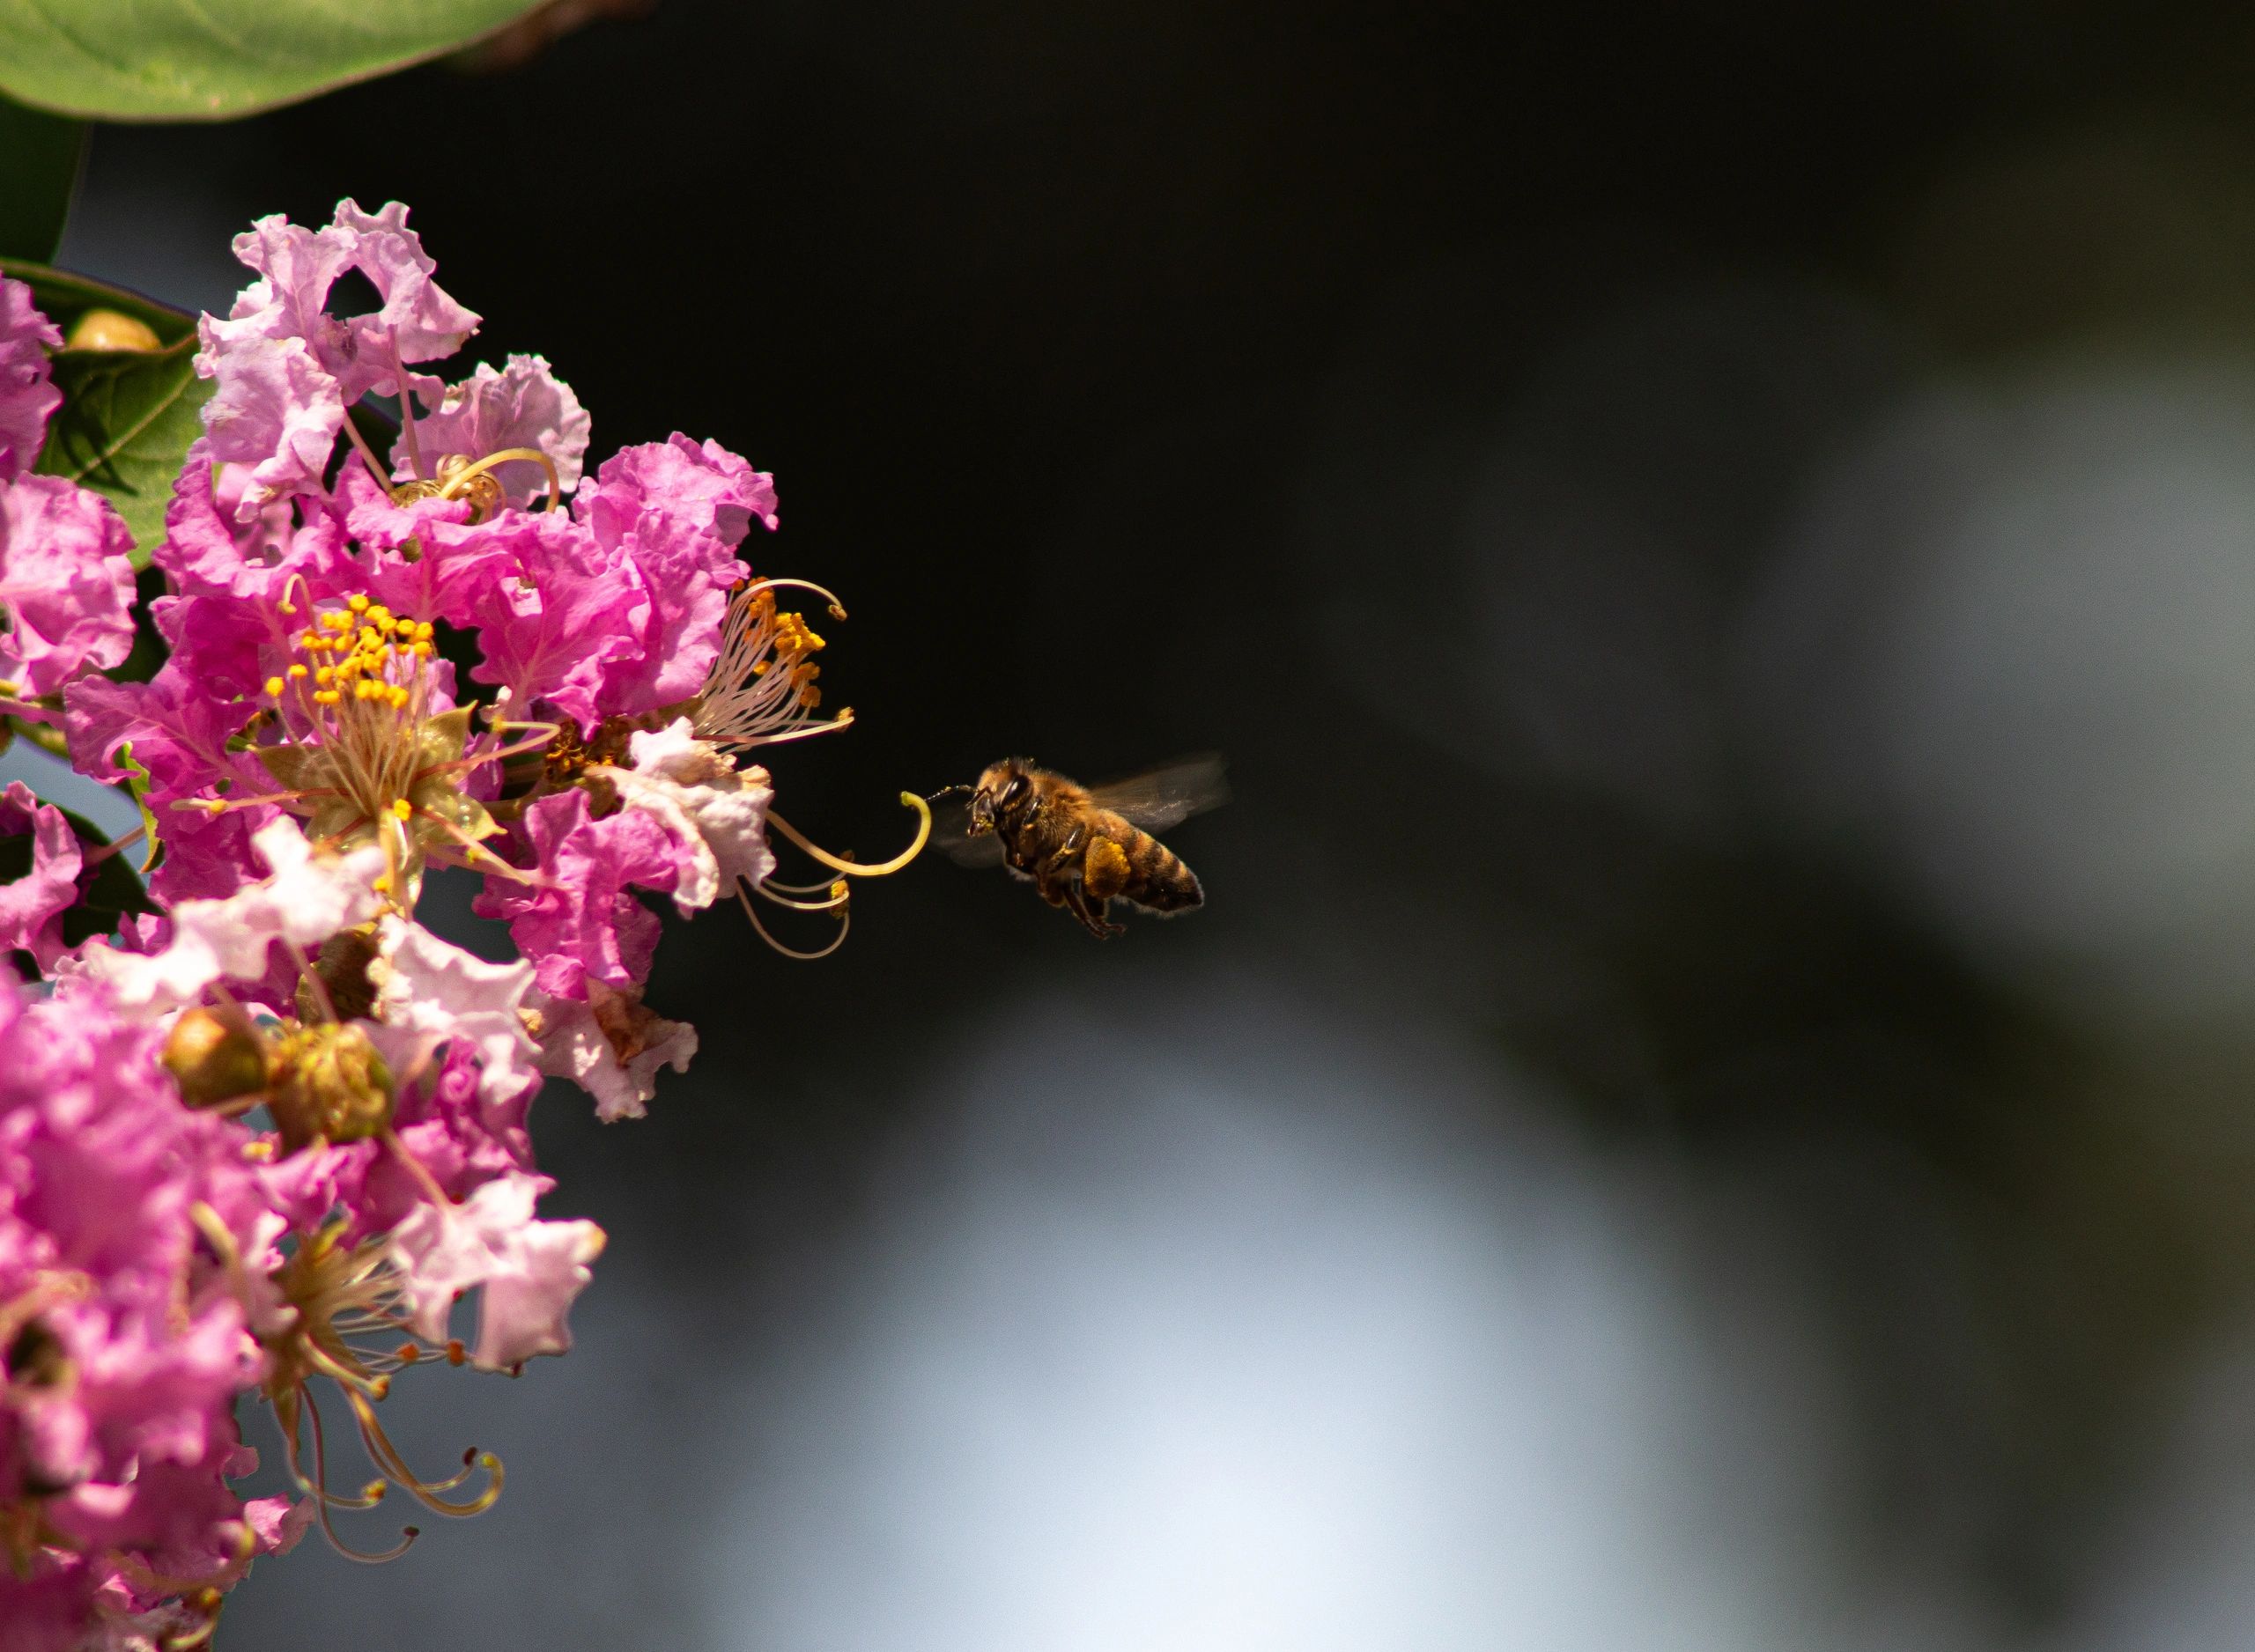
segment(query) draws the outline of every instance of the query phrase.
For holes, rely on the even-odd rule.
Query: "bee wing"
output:
[[[1229,792],[1224,777],[1224,759],[1217,753],[1206,753],[1179,759],[1120,780],[1091,788],[1091,800],[1098,806],[1117,812],[1134,824],[1151,831],[1162,830],[1228,800]]]
[[[959,864],[975,867],[999,866],[1004,859],[1003,846],[999,835],[990,832],[973,837],[969,833],[970,805],[968,798],[957,795],[934,805],[931,842]]]

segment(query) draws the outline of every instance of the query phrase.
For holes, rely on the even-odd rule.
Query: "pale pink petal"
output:
[[[584,1000],[537,994],[533,1008],[541,1024],[539,1066],[544,1073],[573,1080],[596,1100],[598,1117],[606,1123],[645,1116],[661,1067],[685,1073],[699,1047],[698,1033],[691,1025],[655,1016],[635,1004],[621,1014],[624,997],[591,980],[584,985]]]
[[[775,861],[763,835],[766,813],[773,795],[764,768],[738,769],[726,754],[693,736],[690,719],[683,718],[655,732],[637,732],[629,738],[632,769],[606,767],[603,771],[628,808],[644,811],[662,826],[681,852],[671,891],[677,909],[685,915],[732,891],[740,878],[756,884],[773,872]]]
[[[523,1230],[508,1269],[489,1278],[484,1287],[473,1361],[485,1369],[510,1369],[536,1355],[568,1353],[572,1344],[567,1321],[569,1308],[591,1278],[591,1264],[599,1257],[607,1241],[603,1230],[592,1221],[534,1221]]]
[[[164,951],[148,956],[96,943],[79,955],[82,973],[107,985],[111,1000],[128,1014],[159,1015],[199,1000],[206,988],[219,979],[253,980],[267,973],[269,947],[278,939],[311,950],[336,932],[373,917],[384,904],[372,885],[385,869],[383,850],[373,844],[342,856],[313,849],[294,821],[278,817],[256,832],[254,844],[271,875],[221,900],[181,900],[172,909],[173,939]]]
[[[490,1103],[514,1095],[537,1078],[533,1064],[538,1051],[527,1033],[520,1013],[533,983],[534,967],[528,962],[498,963],[485,961],[393,914],[379,923],[376,1014],[388,1027],[440,1040],[462,1042],[475,1049],[479,1061],[479,1097]]]
[[[486,1370],[513,1368],[536,1354],[566,1352],[571,1345],[566,1320],[572,1302],[591,1277],[589,1266],[604,1245],[603,1231],[592,1221],[536,1221],[534,1205],[547,1185],[544,1179],[512,1171],[480,1186],[459,1205],[424,1204],[402,1221],[391,1234],[392,1254],[411,1328],[429,1342],[446,1340],[452,1304],[469,1289],[484,1288],[473,1361]]]

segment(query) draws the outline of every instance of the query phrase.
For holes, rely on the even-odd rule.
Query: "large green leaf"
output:
[[[82,122],[33,110],[0,97],[0,254],[44,261],[55,255],[80,165],[85,129]]]
[[[521,0],[0,0],[0,88],[25,103],[60,113],[113,121],[227,119],[284,104],[440,55],[493,33],[535,7]]]
[[[104,282],[14,260],[0,258],[0,270],[31,284],[36,303],[69,336],[77,320],[89,309],[111,309],[146,323],[162,347],[150,351],[65,349],[52,357],[54,380],[65,399],[49,428],[36,470],[69,478],[108,496],[135,535],[135,565],[143,567],[162,536],[164,513],[188,446],[201,432],[200,411],[213,386],[193,372],[196,342],[194,317]]]

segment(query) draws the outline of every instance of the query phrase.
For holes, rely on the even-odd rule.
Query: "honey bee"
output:
[[[1124,926],[1106,921],[1107,909],[1115,897],[1163,917],[1194,910],[1203,904],[1203,889],[1187,865],[1152,834],[1227,800],[1221,758],[1209,755],[1179,760],[1112,784],[1090,788],[1024,759],[1009,758],[987,767],[975,786],[952,786],[936,796],[965,795],[938,834],[939,842],[957,862],[972,866],[1002,864],[1018,879],[1033,881],[1046,903],[1068,911],[1091,933],[1103,939],[1123,933]]]

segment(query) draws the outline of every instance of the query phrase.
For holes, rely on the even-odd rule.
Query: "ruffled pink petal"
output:
[[[225,1480],[243,1467],[233,1417],[237,1397],[257,1382],[262,1359],[196,1223],[201,1209],[233,1231],[255,1194],[241,1152],[248,1138],[242,1126],[184,1108],[158,1059],[162,1032],[122,1022],[98,996],[25,1000],[13,985],[0,984],[0,1300],[8,1302],[17,1333],[32,1323],[69,1375],[61,1384],[27,1381],[17,1371],[0,1399],[0,1504],[20,1507],[32,1497],[61,1542],[27,1570],[0,1569],[0,1640],[22,1645],[24,1588],[53,1567],[81,1568],[77,1645],[91,1643],[97,1597],[104,1611],[138,1611],[154,1606],[104,1554],[123,1549],[149,1571],[210,1575],[235,1553],[242,1506]],[[248,1233],[242,1243],[256,1265],[267,1261]]]
[[[19,948],[29,952],[43,972],[63,951],[60,915],[78,902],[84,857],[79,838],[57,808],[41,802],[23,782],[11,782],[0,798],[0,836],[32,835],[33,861],[26,875],[0,886],[0,953]]]
[[[544,1178],[513,1172],[484,1184],[460,1205],[424,1204],[401,1221],[392,1233],[392,1250],[411,1326],[426,1341],[446,1340],[452,1304],[469,1290],[484,1287],[474,1361],[484,1369],[508,1369],[537,1354],[566,1352],[571,1345],[566,1318],[572,1302],[591,1276],[589,1268],[605,1243],[602,1229],[591,1221],[536,1221],[533,1213],[536,1199],[548,1185]]]
[[[667,442],[624,449],[603,465],[593,485],[581,485],[573,512],[587,525],[615,587],[640,599],[634,634],[638,647],[607,667],[599,697],[610,713],[636,714],[676,703],[698,691],[719,652],[729,592],[750,572],[735,553],[754,519],[773,524],[773,480],[711,441],[699,445],[677,433]]]
[[[53,385],[47,351],[62,347],[60,330],[33,306],[32,291],[26,284],[0,277],[0,484],[30,470],[39,455],[48,420],[61,403],[62,395]]]
[[[319,491],[347,408],[371,390],[397,389],[398,365],[450,356],[477,325],[477,317],[455,302],[432,279],[435,268],[406,224],[407,208],[394,202],[372,215],[347,199],[328,227],[311,231],[278,217],[262,219],[234,242],[237,257],[261,277],[241,292],[227,318],[202,317],[196,370],[218,384],[203,414],[214,458],[249,466],[249,482],[235,510],[247,521],[271,498]],[[327,311],[329,289],[347,269],[359,269],[375,286],[381,303],[375,313],[341,319]]]
[[[483,525],[469,525],[468,501],[423,498],[398,506],[357,465],[345,474],[337,490],[348,528],[359,549],[359,578],[367,594],[401,616],[469,626],[488,604],[493,592],[522,571],[522,535],[541,531],[513,518]]]
[[[567,495],[578,485],[590,431],[590,418],[569,387],[555,378],[543,357],[512,354],[501,372],[481,362],[470,378],[444,390],[443,399],[417,418],[414,452],[420,454],[425,478],[435,476],[440,460],[451,454],[476,460],[514,447],[543,452],[557,469],[561,492]],[[546,472],[530,461],[512,461],[492,469],[510,504],[524,508],[549,490]],[[418,476],[404,431],[391,455],[396,480],[410,481]]]
[[[173,905],[171,941],[159,954],[140,955],[95,943],[78,956],[81,972],[106,985],[110,999],[130,1017],[154,1017],[201,1000],[208,986],[224,979],[248,981],[265,976],[270,943],[281,940],[309,952],[338,931],[366,920],[384,905],[372,885],[385,870],[384,851],[373,844],[343,855],[315,851],[294,821],[281,817],[267,823],[255,837],[254,846],[270,871],[269,876],[220,900],[182,900]]]
[[[573,1302],[591,1279],[591,1265],[604,1248],[607,1235],[595,1221],[533,1221],[523,1229],[508,1268],[486,1280],[481,1307],[478,1336],[471,1353],[475,1363],[484,1369],[511,1369],[536,1355],[565,1353],[573,1346],[566,1317]]]
[[[150,775],[149,800],[168,851],[150,881],[150,892],[161,902],[226,896],[262,874],[251,849],[252,833],[280,813],[270,805],[246,807],[218,816],[171,807],[174,801],[204,795],[224,779],[241,795],[256,795],[271,782],[246,756],[227,752],[226,743],[246,713],[207,691],[175,658],[146,683],[120,683],[98,676],[80,677],[66,690],[63,721],[74,767],[95,778],[114,782],[126,778],[117,756],[129,742],[134,761]]]
[[[536,985],[554,998],[582,998],[588,977],[622,991],[646,978],[658,935],[658,920],[631,892],[633,888],[670,889],[684,853],[655,822],[639,811],[623,810],[600,820],[589,818],[587,794],[576,788],[539,799],[525,810],[523,830],[530,866],[541,877],[536,884],[491,874],[473,908],[481,915],[506,920],[521,955],[534,962]]]
[[[573,1080],[595,1099],[597,1117],[605,1123],[646,1116],[661,1067],[685,1073],[699,1045],[697,1032],[691,1025],[645,1013],[606,1015],[605,1010],[616,1011],[623,1001],[598,981],[584,984],[584,999],[538,996],[533,1007],[541,1024],[539,1066],[543,1073]],[[618,1031],[626,1033],[624,1054]]]
[[[317,512],[300,527],[285,504],[272,504],[244,519],[236,513],[250,485],[250,470],[236,464],[215,468],[210,437],[192,443],[166,513],[166,536],[152,558],[184,595],[225,597],[238,604],[266,604],[280,599],[294,579],[307,581],[312,596],[328,595],[344,588],[352,572],[344,526],[329,513]]]
[[[570,717],[588,732],[618,708],[605,692],[610,672],[617,667],[631,667],[640,653],[654,604],[648,591],[612,557],[607,557],[579,524],[558,513],[521,513],[492,527],[508,535],[517,572],[488,584],[476,600],[475,616],[483,660],[470,673],[476,681],[507,686],[514,715],[529,718],[543,702]]]
[[[587,513],[617,513],[620,532],[646,509],[661,509],[716,542],[720,555],[732,556],[756,518],[772,531],[779,526],[774,478],[709,439],[700,445],[677,431],[666,441],[622,448],[600,468],[596,494],[584,501]]]
[[[348,368],[349,339],[342,325],[326,313],[327,297],[335,281],[351,267],[354,248],[351,235],[332,225],[315,230],[295,225],[278,213],[256,220],[250,230],[235,237],[231,246],[237,259],[260,277],[240,292],[225,321],[206,316],[198,334],[203,348],[196,363],[198,372],[212,377],[218,351],[255,340],[299,339],[306,343],[321,367],[333,377]]]
[[[0,676],[18,684],[18,698],[54,694],[90,667],[117,666],[130,649],[133,638],[131,537],[109,501],[61,477],[26,475],[0,490],[0,607],[6,614],[7,631],[0,637]]]
[[[214,458],[248,466],[248,483],[237,507],[238,520],[250,520],[270,499],[295,493],[320,493],[347,407],[337,380],[322,368],[302,337],[252,337],[222,349],[207,337],[214,326],[207,315],[202,324],[207,335],[205,354],[214,360],[218,387],[202,414]]]
[[[533,966],[526,962],[496,963],[480,958],[395,915],[386,915],[378,926],[379,983],[375,1012],[388,1027],[469,1048],[478,1059],[480,1099],[493,1103],[514,1095],[538,1080],[533,1063],[537,1052],[520,1014],[533,982]]]
[[[775,859],[763,835],[766,813],[773,795],[764,768],[738,769],[726,753],[693,737],[690,719],[682,717],[660,731],[634,733],[628,741],[632,767],[603,771],[626,807],[644,813],[661,827],[679,852],[670,892],[684,916],[733,891],[739,879],[757,885],[774,870]]]
[[[395,347],[401,363],[418,363],[451,357],[477,328],[481,319],[445,293],[433,280],[436,264],[424,251],[418,236],[406,227],[409,208],[395,200],[371,215],[349,198],[338,204],[333,227],[352,237],[352,265],[372,282],[383,302],[378,313],[353,318],[350,323],[357,345],[353,372],[344,376],[348,402],[368,390],[396,394],[399,387],[389,365]]]

